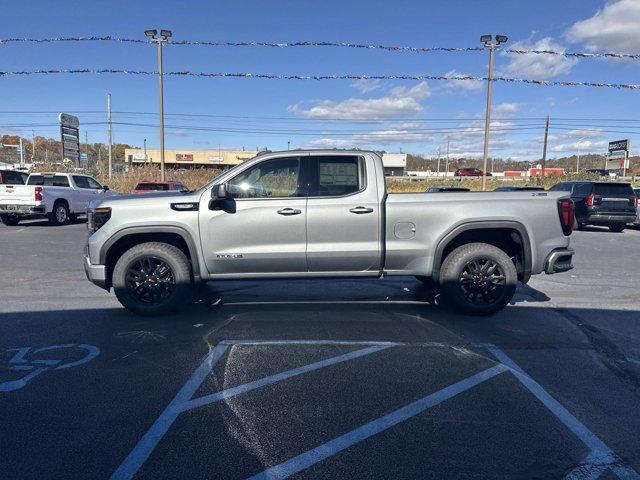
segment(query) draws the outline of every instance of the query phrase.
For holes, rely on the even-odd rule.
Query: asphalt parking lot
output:
[[[513,304],[491,318],[472,318],[453,314],[433,305],[432,293],[414,279],[223,282],[210,285],[196,304],[179,316],[150,319],[135,317],[120,307],[114,296],[86,282],[80,257],[87,232],[83,223],[54,228],[36,220],[13,228],[0,225],[0,448],[0,478],[332,478],[637,478],[640,471],[640,270],[640,230],[628,230],[618,234],[595,228],[574,233],[575,270],[561,275],[535,277],[528,286],[521,286]]]

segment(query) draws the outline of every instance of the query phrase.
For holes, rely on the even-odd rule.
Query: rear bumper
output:
[[[90,263],[89,257],[85,254],[84,261],[84,268],[87,279],[96,285],[106,290],[108,290],[106,286],[106,265],[94,265]]]
[[[545,273],[551,274],[564,272],[573,269],[572,258],[575,252],[570,248],[562,249],[554,250],[547,258],[545,264]]]
[[[636,214],[630,212],[628,213],[622,213],[618,214],[606,213],[591,214],[586,217],[586,223],[600,225],[623,224],[636,222],[637,218]]]
[[[22,217],[41,217],[46,215],[46,208],[44,205],[34,206],[30,205],[12,204],[0,204],[0,214],[7,214],[14,215]]]

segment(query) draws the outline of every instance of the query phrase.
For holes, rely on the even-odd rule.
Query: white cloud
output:
[[[369,147],[381,145],[386,145],[421,142],[422,143],[432,142],[434,138],[431,134],[417,131],[413,131],[397,128],[389,128],[391,129],[370,131],[351,135],[345,138],[338,138],[326,137],[310,141],[308,146],[314,148],[350,148]]]
[[[482,81],[472,80],[450,80],[445,83],[445,89],[456,90],[461,90],[471,92],[477,92],[482,91],[486,83]],[[450,70],[444,74],[444,76],[451,77],[460,77],[469,76],[468,74],[462,73],[455,70]]]
[[[508,115],[515,114],[518,110],[520,104],[515,102],[509,103],[503,103],[493,106],[493,112],[499,115]]]
[[[583,129],[575,129],[566,132],[565,135],[568,137],[572,137],[579,138],[583,137],[590,138],[596,138],[602,136],[602,129],[591,129],[587,130]]]
[[[319,120],[340,119],[359,121],[375,120],[414,115],[422,111],[421,101],[429,97],[430,91],[426,82],[422,82],[411,88],[397,87],[391,90],[387,96],[367,99],[352,98],[339,102],[327,100],[321,101],[307,109],[301,108],[299,104],[289,106],[288,110],[298,115]]]
[[[551,146],[549,151],[556,153],[567,153],[572,154],[588,152],[603,152],[606,148],[608,144],[606,141],[580,140],[582,141],[576,141],[557,144]]]
[[[562,74],[568,73],[573,67],[577,63],[577,59],[571,58],[567,58],[561,55],[529,54],[506,54],[510,59],[509,63],[506,67],[506,71],[512,75],[524,78],[539,80],[548,80]],[[565,48],[554,42],[551,38],[547,37],[535,42],[524,40],[515,43],[509,48],[515,50],[549,50],[564,53]]]
[[[640,49],[640,37],[638,33],[640,22],[640,0],[620,0],[608,4],[589,19],[579,21],[569,28],[566,34],[567,39],[572,42],[585,44],[589,50],[610,51],[617,51],[629,53],[637,53]]]
[[[381,81],[378,79],[359,79],[354,82],[350,85],[363,93],[370,93],[370,92],[378,89],[381,85]]]

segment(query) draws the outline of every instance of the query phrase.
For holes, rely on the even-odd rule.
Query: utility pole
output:
[[[446,159],[445,178],[448,177],[449,169],[449,164],[450,144],[450,138],[451,137],[447,136],[447,142]]]
[[[111,179],[112,177],[112,133],[111,100],[111,94],[108,92],[107,97],[108,134],[108,178]]]
[[[290,150],[290,141],[287,141],[287,150]]]
[[[441,152],[441,148],[442,147],[438,146],[437,155],[437,176],[439,179],[440,175],[440,168]]]
[[[146,164],[148,163],[147,152],[146,144],[147,142],[147,138],[143,139],[144,151],[144,163]]]
[[[542,168],[542,172],[541,172],[543,179],[545,175],[546,164],[547,146],[548,138],[549,120],[549,116],[547,116],[545,126],[544,142],[543,147]]]
[[[493,81],[493,74],[494,54],[496,49],[503,43],[507,42],[507,37],[503,35],[496,35],[495,37],[496,43],[492,43],[492,35],[483,35],[480,39],[484,44],[485,48],[489,49],[489,61],[487,81],[487,90],[486,105],[484,138],[483,157],[482,191],[486,191],[486,175],[488,160],[489,136],[491,112],[492,85]]]
[[[165,160],[164,137],[164,116],[163,93],[163,54],[162,47],[172,35],[171,30],[160,30],[160,36],[157,35],[157,30],[154,29],[150,30],[146,30],[145,35],[150,38],[151,38],[153,43],[156,43],[157,47],[158,79],[159,94],[158,98],[159,102],[159,110],[160,144],[161,181],[165,181]]]
[[[89,165],[89,157],[88,138],[88,133],[89,132],[85,131],[85,145],[86,163],[87,168]]]
[[[35,133],[33,129],[32,132],[32,155],[31,159],[32,165],[35,161]]]
[[[24,148],[23,141],[22,137],[19,137],[19,141],[20,159],[20,167],[23,168],[24,168]]]

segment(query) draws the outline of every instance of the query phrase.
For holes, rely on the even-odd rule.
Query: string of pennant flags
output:
[[[174,45],[199,46],[230,47],[267,47],[278,48],[301,47],[336,47],[360,49],[383,50],[391,52],[413,52],[418,53],[441,52],[484,52],[484,47],[419,47],[399,45],[388,45],[325,41],[268,42],[250,41],[238,42],[178,40],[173,40],[167,44]],[[15,43],[47,43],[70,42],[113,42],[137,44],[150,44],[152,40],[114,37],[110,36],[79,36],[75,37],[33,38],[10,38],[0,39],[0,45]],[[561,52],[549,50],[536,50],[512,49],[504,48],[504,53],[519,55],[549,55],[562,56],[570,58],[593,58],[640,59],[640,53],[594,52]]]
[[[354,75],[350,74],[340,75],[291,75],[237,72],[203,72],[181,71],[164,72],[164,76],[214,78],[248,78],[282,80],[311,80],[315,81],[332,80],[405,80],[424,81],[428,80],[439,81],[487,81],[488,77],[479,77],[463,75],[448,76],[444,75],[439,76],[425,75]],[[151,75],[157,75],[157,71],[113,69],[48,69],[44,70],[0,71],[0,77],[40,75],[81,74],[116,74],[146,76]],[[515,78],[496,76],[492,80],[498,82],[525,84],[544,86],[556,86],[573,87],[578,86],[600,88],[607,88],[631,90],[640,90],[640,84],[603,83],[599,82],[557,81]]]

